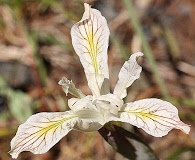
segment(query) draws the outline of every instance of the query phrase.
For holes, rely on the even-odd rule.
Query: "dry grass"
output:
[[[20,0],[6,1],[0,2],[0,78],[4,78],[7,84],[0,83],[0,160],[7,160],[11,158],[7,153],[10,148],[9,144],[16,131],[16,127],[21,123],[17,113],[13,113],[13,108],[18,106],[10,105],[10,96],[2,91],[11,90],[15,95],[20,91],[31,99],[23,109],[34,113],[44,111],[63,111],[67,109],[67,99],[61,88],[57,83],[63,76],[73,80],[77,87],[81,89],[85,94],[90,94],[82,67],[71,45],[70,33],[70,29],[73,24],[80,19],[83,12],[83,1],[75,0],[60,0],[56,1],[36,0],[28,1]],[[145,1],[137,0],[134,4],[134,9],[136,10],[147,40],[150,45],[157,67],[160,77],[165,83],[165,88],[169,93],[171,102],[175,104],[179,110],[180,116],[183,121],[191,125],[191,134],[188,136],[176,130],[171,131],[168,135],[162,138],[153,138],[142,131],[135,128],[135,132],[143,138],[154,150],[161,159],[193,160],[195,156],[194,148],[195,144],[195,129],[194,125],[195,115],[195,34],[194,30],[195,26],[195,2],[188,0],[184,1],[150,0]],[[140,37],[135,32],[132,25],[129,24],[129,16],[123,1],[115,0],[104,0],[92,1],[86,1],[91,4],[94,8],[98,8],[107,19],[112,34],[108,51],[111,82],[112,90],[116,82],[118,72],[124,61],[133,52],[142,50]],[[97,132],[93,133],[84,133],[76,131],[72,131],[48,152],[42,155],[34,155],[28,152],[23,153],[19,156],[18,160],[49,160],[61,160],[98,159],[110,160],[114,159],[118,160],[123,159],[110,148],[105,143],[103,139]],[[129,94],[126,100],[130,101],[143,98],[152,97],[163,98],[163,95],[157,83],[152,71],[151,65],[148,60],[144,57],[141,63],[143,71],[140,79],[136,81],[129,90]],[[19,105],[24,105],[22,97]]]

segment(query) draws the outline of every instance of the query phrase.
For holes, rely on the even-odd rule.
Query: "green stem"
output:
[[[16,20],[20,29],[23,33],[26,39],[27,39],[27,43],[28,43],[32,51],[32,56],[34,60],[35,64],[35,67],[38,71],[38,76],[40,77],[41,85],[45,85],[47,77],[47,73],[46,68],[43,62],[43,59],[38,55],[37,40],[37,34],[33,34],[36,32],[28,31],[28,30],[23,20],[22,14],[21,11],[21,5],[20,3],[13,7],[13,13],[14,17]]]
[[[129,56],[125,47],[125,46],[122,45],[120,40],[121,39],[117,38],[117,35],[116,37],[114,33],[111,33],[110,38],[112,43],[116,46],[118,47],[116,48],[119,48],[121,54],[124,60],[128,60]]]
[[[194,152],[195,150],[194,148],[187,148],[183,147],[185,148],[180,148],[172,153],[172,154],[168,156],[165,160],[170,160],[177,159],[178,156],[185,152],[189,151]]]
[[[123,2],[128,11],[131,22],[136,32],[136,34],[140,37],[142,44],[144,52],[148,61],[149,61],[152,71],[153,74],[157,84],[158,84],[159,87],[162,94],[166,100],[170,99],[169,96],[169,94],[165,86],[165,84],[163,80],[160,76],[158,71],[157,68],[156,62],[152,54],[152,51],[146,38],[140,23],[135,11],[134,6],[133,8],[132,0],[123,0]]]

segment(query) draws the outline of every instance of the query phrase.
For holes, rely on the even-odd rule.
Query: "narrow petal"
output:
[[[150,99],[145,99],[125,104],[122,108],[120,112],[120,116],[119,120],[115,119],[115,121],[120,121],[130,123],[133,125],[138,126],[136,127],[141,128],[149,134],[154,136],[157,137],[161,137],[165,135],[171,130],[174,128],[179,129],[184,132],[184,133],[189,134],[190,129],[189,125],[186,124],[181,121],[180,121],[177,108],[170,103],[159,99],[152,98]]]
[[[101,95],[101,91],[102,85],[104,81],[104,78],[102,74],[90,74],[88,80],[88,85],[91,90],[92,94],[96,97],[100,96]]]
[[[92,104],[92,97],[90,94],[89,96],[85,96],[85,97],[81,99],[77,98],[72,98],[68,100],[68,105],[70,109],[74,112],[75,112],[84,108],[88,107],[89,104]]]
[[[117,95],[111,94],[107,94],[105,95],[101,95],[101,96],[97,98],[97,100],[106,101],[113,105],[118,106],[116,107],[121,108],[123,104],[123,100],[118,97]]]
[[[85,95],[78,89],[77,89],[72,81],[67,79],[68,78],[64,77],[57,83],[62,86],[62,88],[64,91],[67,97],[68,92],[69,93],[78,98],[83,98]]]
[[[71,130],[72,130],[78,120],[78,119],[70,110],[66,112],[42,113],[39,113],[31,116],[24,124],[20,125],[16,134],[14,138],[12,139],[11,144],[11,151],[9,152],[12,156],[12,158],[17,158],[20,153],[24,151],[29,151],[35,154],[39,154],[47,152],[54,145]]]
[[[128,88],[134,81],[140,77],[140,75],[142,68],[137,62],[136,59],[137,58],[144,55],[142,54],[144,53],[138,52],[133,54],[132,54],[128,61],[125,62],[120,71],[118,77],[119,79],[114,90],[114,94],[118,95],[121,99],[125,97],[126,97],[127,93],[126,88]]]
[[[85,3],[84,5],[85,7],[85,11],[81,20],[72,27],[71,30],[72,43],[75,50],[79,57],[84,69],[87,79],[88,81],[90,74],[102,74],[104,78],[105,79],[109,79],[108,67],[107,60],[107,52],[109,36],[110,33],[108,28],[106,19],[104,18],[98,10],[94,9],[92,9],[89,5]]]

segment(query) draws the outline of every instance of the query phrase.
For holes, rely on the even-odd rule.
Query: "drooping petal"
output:
[[[122,108],[119,115],[120,115],[118,120],[116,118],[115,121],[119,121],[120,121],[129,123],[138,127],[139,128],[141,128],[149,134],[154,136],[157,137],[161,137],[165,135],[171,130],[174,128],[179,129],[184,132],[184,133],[189,134],[190,129],[189,125],[186,124],[181,121],[180,121],[177,108],[170,103],[159,99],[152,98],[150,99],[145,99],[125,104]]]
[[[79,119],[77,123],[74,128],[75,129],[83,131],[87,131],[89,132],[96,131],[102,127],[106,122],[104,118],[103,114],[101,114],[101,112],[95,110],[89,109],[81,109],[74,113],[79,117]]]
[[[76,52],[79,57],[84,69],[87,79],[88,81],[90,75],[93,74],[97,75],[98,74],[102,74],[104,78],[105,79],[109,79],[108,67],[107,60],[107,53],[109,34],[110,34],[106,19],[104,18],[98,10],[94,9],[92,9],[89,5],[85,3],[84,5],[85,7],[85,11],[81,20],[72,27],[71,30],[72,43],[74,48]]]
[[[96,131],[102,127],[107,121],[105,118],[104,114],[105,114],[101,109],[100,107],[99,109],[96,103],[94,105],[92,102],[92,98],[94,98],[90,95],[80,99],[76,98],[72,98],[68,100],[68,105],[75,114],[76,115],[79,117],[78,121],[74,129],[85,131]]]
[[[62,86],[62,88],[64,91],[67,97],[68,92],[69,93],[78,98],[83,98],[85,95],[78,89],[77,89],[72,81],[67,79],[68,78],[64,77],[57,83]]]
[[[122,99],[122,98],[126,97],[127,93],[126,88],[128,88],[134,81],[140,77],[140,75],[142,68],[137,62],[136,59],[141,56],[143,56],[143,53],[139,52],[132,54],[129,59],[129,60],[125,62],[120,71],[118,77],[119,79],[116,85],[113,93],[117,95]]]
[[[12,156],[12,158],[17,158],[20,153],[24,151],[29,151],[35,154],[39,154],[47,152],[54,145],[71,130],[72,130],[76,123],[77,123],[78,119],[70,110],[66,112],[42,113],[39,113],[31,116],[26,122],[19,126],[18,130],[14,138],[12,139],[11,144],[11,151],[9,152]]]

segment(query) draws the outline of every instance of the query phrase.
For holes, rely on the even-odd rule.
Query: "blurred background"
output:
[[[129,125],[123,126],[142,137],[143,140],[148,143],[161,160],[194,160],[195,154],[195,54],[195,1],[191,0],[138,0],[134,1],[130,0],[24,0],[0,0],[0,160],[8,160],[12,158],[7,153],[10,149],[10,142],[16,132],[19,125],[25,121],[32,114],[45,111],[49,112],[60,111],[64,111],[68,109],[67,100],[70,96],[66,97],[58,82],[64,76],[72,80],[76,86],[86,94],[91,94],[81,65],[78,58],[75,53],[71,43],[70,30],[73,24],[80,20],[84,10],[83,1],[91,4],[93,8],[100,10],[107,20],[111,33],[108,52],[109,56],[110,86],[112,91],[116,83],[118,72],[123,64],[133,52],[141,51],[146,55],[138,61],[143,68],[141,76],[128,90],[128,97],[124,100],[128,102],[140,99],[154,97],[170,101],[173,104],[178,108],[180,117],[184,122],[191,125],[191,130],[190,135],[186,135],[178,130],[173,130],[166,136],[162,138],[155,138],[147,134],[143,131]],[[86,133],[76,131],[72,131],[57,144],[47,153],[40,155],[34,155],[29,152],[24,152],[19,156],[18,160],[78,160],[82,159],[89,160],[123,160],[122,156],[116,153],[112,149],[103,139],[98,132]]]

